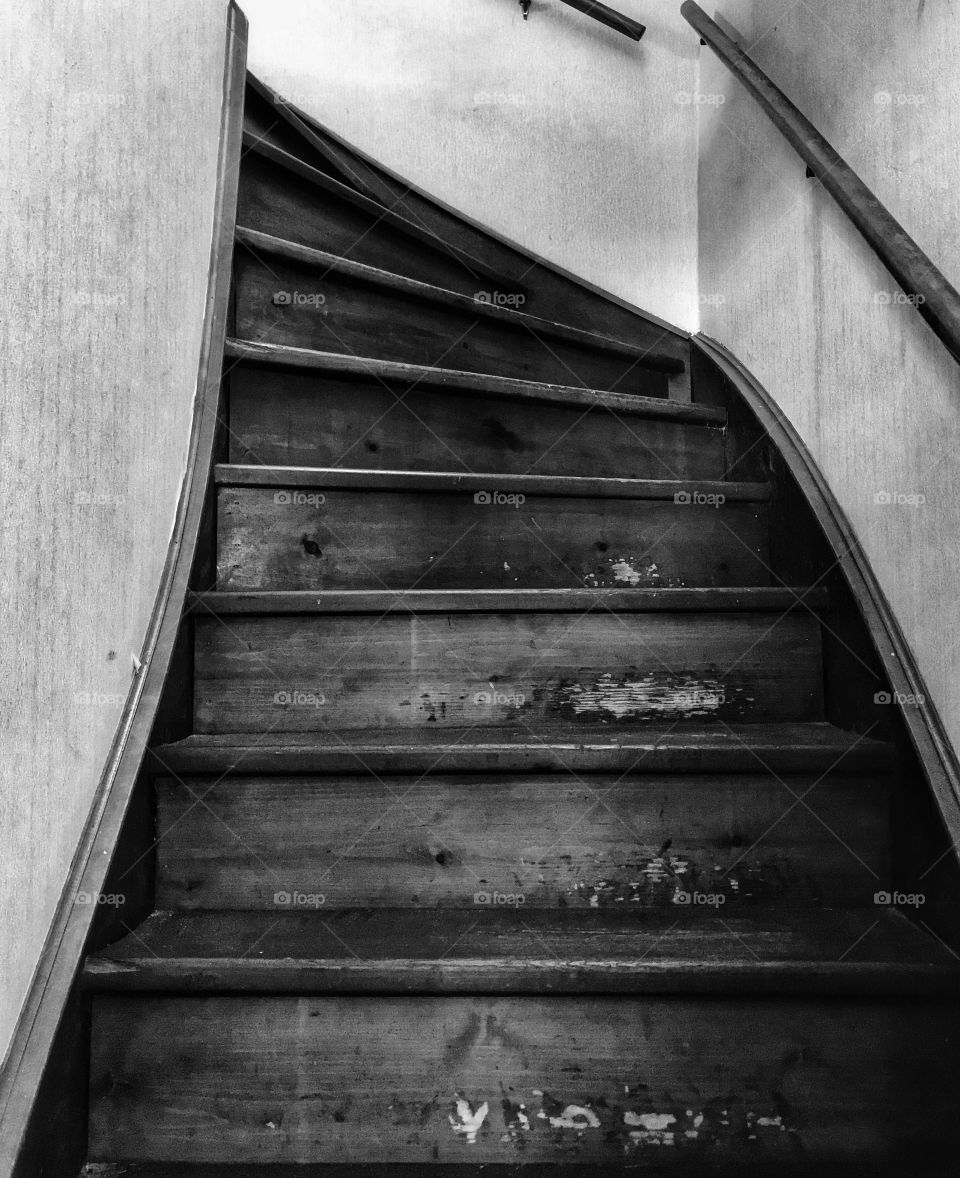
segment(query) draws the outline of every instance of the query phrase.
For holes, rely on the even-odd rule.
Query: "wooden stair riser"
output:
[[[795,612],[775,620],[764,614],[611,615],[593,612],[583,617],[567,614],[465,614],[307,617],[292,615],[196,620],[195,723],[197,732],[340,731],[355,729],[509,725],[525,730],[549,723],[587,724],[602,721],[623,725],[676,720],[807,720],[823,718],[819,623],[812,615]]]
[[[870,906],[877,891],[890,889],[888,856],[889,808],[886,788],[874,779],[778,778],[760,773],[751,776],[608,778],[539,777],[311,778],[253,777],[162,779],[158,784],[158,907],[162,909],[258,909],[318,912],[345,907],[483,907],[674,911],[678,918],[701,909],[723,918],[747,907]]]
[[[645,368],[639,359],[557,339],[542,328],[532,331],[518,320],[516,326],[489,318],[474,306],[425,301],[420,298],[323,267],[302,266],[271,254],[259,259],[243,247],[236,253],[236,333],[246,339],[364,355],[379,358],[599,389],[666,397],[667,376]]]
[[[470,265],[471,261],[437,241],[433,246],[399,228],[385,210],[362,207],[318,186],[255,151],[248,151],[241,166],[237,220],[240,225],[448,289],[471,295],[489,289],[493,280]]]
[[[542,1162],[673,1165],[679,1175],[717,1159],[790,1164],[802,1155],[806,1165],[911,1159],[913,1173],[948,1173],[923,1167],[960,1145],[949,1067],[960,1042],[960,1018],[954,1003],[879,1002],[581,997],[315,998],[101,998],[95,1000],[91,1093],[91,1157],[100,1160],[419,1163]]]
[[[720,479],[724,477],[723,436],[719,429],[590,409],[494,399],[483,394],[387,385],[378,380],[347,380],[286,371],[245,369],[241,365],[230,377],[230,461],[239,463],[380,469],[498,471],[503,473],[562,474],[665,479]]]
[[[526,494],[521,502],[492,475],[488,492],[390,491],[330,488],[222,487],[218,503],[218,589],[258,589],[469,588],[749,586],[769,584],[766,504],[732,501],[720,507],[663,500],[590,499]]]

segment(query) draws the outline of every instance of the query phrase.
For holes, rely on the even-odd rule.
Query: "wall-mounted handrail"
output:
[[[681,14],[756,99],[814,175],[850,219],[956,360],[960,361],[960,294],[894,217],[824,137],[733,39],[714,22],[694,0],[686,0],[681,7]]]
[[[638,42],[643,36],[646,30],[645,26],[617,12],[606,5],[595,0],[562,0],[562,2],[592,17],[601,23]]]

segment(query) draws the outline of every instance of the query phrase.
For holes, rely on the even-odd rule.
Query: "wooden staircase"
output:
[[[154,873],[146,918],[86,961],[83,984],[93,997],[88,1173],[162,1175],[479,1174],[945,1174],[955,1172],[959,961],[918,919],[917,900],[875,901],[916,881],[900,847],[917,787],[894,722],[872,710],[877,677],[868,653],[837,621],[851,613],[843,585],[775,456],[714,374],[695,370],[689,340],[537,264],[417,193],[249,81],[240,187],[232,333],[224,355],[224,410],[213,490],[172,693],[183,722],[152,749],[147,800],[156,835],[127,857]]]

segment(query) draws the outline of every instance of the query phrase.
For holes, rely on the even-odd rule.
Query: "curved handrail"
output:
[[[718,26],[694,0],[685,0],[680,13],[754,97],[815,176],[849,218],[955,359],[960,363],[960,294],[895,218],[825,138],[733,39]]]

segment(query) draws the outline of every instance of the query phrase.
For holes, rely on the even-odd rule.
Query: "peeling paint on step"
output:
[[[579,1132],[600,1127],[600,1121],[596,1114],[590,1107],[571,1103],[563,1105],[548,1093],[534,1089],[534,1095],[541,1098],[542,1107],[537,1116],[550,1122],[551,1127],[558,1129],[571,1129]]]
[[[668,853],[669,840],[655,857],[616,864],[617,874],[596,879],[579,879],[567,894],[575,895],[595,909],[617,905],[662,906],[716,908],[728,903],[753,902],[778,897],[789,891],[803,895],[806,901],[819,904],[824,900],[814,881],[802,877],[796,878],[778,862],[739,862],[735,869],[725,874],[721,866],[703,867],[682,854]]]
[[[455,1133],[464,1135],[468,1144],[475,1144],[480,1130],[489,1112],[489,1104],[485,1101],[474,1110],[469,1102],[460,1093],[454,1093],[455,1104],[453,1113],[448,1114],[448,1119]]]
[[[716,714],[727,703],[727,691],[724,684],[716,679],[699,679],[692,676],[666,678],[653,674],[616,677],[609,672],[604,672],[591,683],[561,683],[557,693],[557,702],[561,711],[571,711],[576,717],[625,719],[646,715],[683,718],[701,717]]]
[[[610,554],[604,557],[605,563],[584,574],[584,583],[591,588],[604,587],[671,586],[681,583],[675,578],[664,578],[657,564],[641,555],[625,554]],[[599,541],[595,546],[599,552],[606,552],[606,545]]]
[[[629,1134],[630,1140],[637,1144],[644,1143],[659,1145],[675,1145],[676,1133],[671,1127],[677,1124],[677,1118],[671,1113],[648,1113],[640,1114],[628,1111],[624,1115],[624,1124],[632,1128]]]
[[[532,1128],[525,1104],[512,1101],[508,1097],[504,1096],[501,1101],[502,1110],[505,1127],[505,1131],[500,1140],[504,1144],[513,1143],[523,1148],[523,1134],[530,1132]]]

